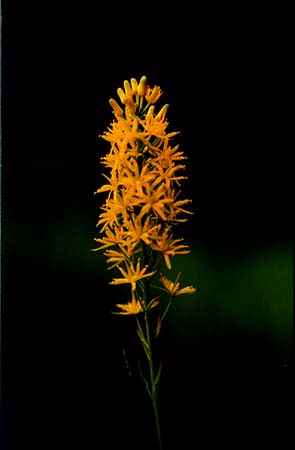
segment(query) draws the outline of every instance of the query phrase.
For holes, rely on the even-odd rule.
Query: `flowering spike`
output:
[[[114,314],[134,316],[137,324],[137,332],[149,365],[149,381],[144,377],[139,367],[140,374],[145,384],[153,403],[159,443],[161,442],[158,409],[157,386],[159,382],[162,364],[155,373],[152,347],[154,340],[159,336],[164,319],[174,298],[179,295],[196,293],[196,289],[192,286],[180,287],[179,274],[174,282],[169,280],[161,271],[163,266],[172,270],[172,256],[189,254],[190,250],[181,237],[174,237],[174,231],[178,223],[185,222],[192,213],[187,207],[192,200],[181,198],[181,182],[187,178],[184,173],[186,159],[178,145],[172,145],[172,141],[179,131],[167,131],[168,123],[166,117],[169,105],[165,104],[162,108],[157,108],[157,102],[162,94],[160,86],[149,86],[145,75],[138,81],[134,78],[123,81],[123,86],[116,90],[123,108],[112,97],[109,101],[115,117],[111,124],[100,137],[110,144],[109,153],[101,157],[101,165],[108,172],[103,174],[105,181],[94,193],[105,196],[97,224],[101,235],[95,239],[99,246],[92,251],[103,250],[109,270],[116,270],[120,275],[111,279],[110,285],[127,285],[130,290],[130,302],[115,304],[118,309]],[[157,296],[151,296],[151,289],[158,286],[151,284],[154,279],[163,287],[157,287],[170,296],[166,304]],[[156,318],[157,323],[152,332],[150,322]]]

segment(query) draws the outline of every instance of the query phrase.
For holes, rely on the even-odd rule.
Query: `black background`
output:
[[[169,120],[172,129],[181,131],[178,141],[188,157],[189,194],[198,210],[185,229],[188,237],[199,239],[217,252],[236,252],[242,249],[291,239],[291,143],[286,139],[291,121],[288,111],[290,60],[288,52],[288,25],[273,11],[237,11],[190,9],[169,6],[167,10],[158,6],[110,5],[98,10],[81,6],[41,5],[31,8],[26,4],[11,11],[3,9],[2,63],[2,244],[3,420],[7,449],[56,447],[89,449],[96,448],[155,448],[150,431],[152,420],[149,404],[142,392],[141,380],[127,375],[118,341],[123,334],[127,347],[132,338],[126,331],[126,325],[110,316],[107,300],[111,293],[106,278],[75,270],[75,263],[62,265],[59,260],[69,261],[83,224],[87,254],[96,234],[97,204],[93,196],[100,180],[99,153],[108,147],[97,138],[113,120],[108,101],[125,79],[147,75],[150,85],[158,84],[162,87],[164,102],[170,103]],[[237,449],[245,440],[251,444],[278,438],[281,445],[288,433],[290,391],[289,372],[283,375],[272,366],[272,355],[259,364],[258,355],[253,355],[255,370],[241,360],[234,366],[224,352],[226,365],[218,352],[209,358],[203,348],[201,369],[191,359],[193,343],[184,350],[174,341],[165,355],[169,369],[163,389],[163,404],[174,405],[165,413],[164,428],[168,448],[199,448],[200,442],[231,444]],[[62,223],[64,235],[58,239],[58,258],[52,258],[53,235]],[[187,367],[184,374],[180,369],[181,363]]]

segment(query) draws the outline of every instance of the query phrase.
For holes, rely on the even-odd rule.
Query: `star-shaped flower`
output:
[[[146,273],[148,266],[146,266],[142,268],[140,266],[140,258],[138,258],[136,268],[134,268],[134,264],[132,262],[128,265],[126,262],[127,270],[126,272],[122,267],[118,266],[117,267],[120,271],[124,278],[115,278],[109,283],[113,285],[114,285],[130,283],[132,288],[132,291],[135,291],[136,287],[136,282],[144,278],[150,277],[156,273],[156,271],[154,271]]]
[[[164,288],[169,294],[173,296],[177,296],[185,294],[192,294],[196,292],[196,288],[195,288],[191,286],[187,286],[183,288],[180,289],[180,285],[179,281],[180,273],[178,274],[176,279],[175,282],[168,280],[161,272],[160,276],[160,280]]]
[[[133,293],[132,296],[132,300],[126,304],[117,304],[116,306],[122,310],[123,311],[117,312],[113,312],[114,314],[125,315],[135,315],[143,311],[143,309],[140,301],[136,300],[136,299]]]

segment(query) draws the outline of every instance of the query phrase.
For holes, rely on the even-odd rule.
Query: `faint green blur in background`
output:
[[[290,242],[281,242],[238,252],[233,254],[215,252],[199,242],[191,241],[192,253],[175,261],[175,270],[181,272],[184,285],[192,283],[198,290],[196,295],[183,297],[174,306],[171,312],[171,319],[173,330],[180,338],[198,337],[202,343],[207,337],[215,333],[234,338],[240,336],[249,342],[257,343],[257,338],[261,341],[268,342],[274,351],[281,355],[281,361],[282,367],[291,356],[293,329],[293,259],[292,246]]]

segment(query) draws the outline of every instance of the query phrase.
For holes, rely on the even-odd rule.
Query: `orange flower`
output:
[[[195,288],[191,286],[187,286],[183,288],[180,289],[180,283],[178,282],[180,275],[180,273],[178,274],[176,279],[175,282],[173,282],[169,280],[161,273],[160,275],[160,279],[161,283],[166,291],[171,295],[173,296],[177,296],[187,294],[192,294],[196,292],[196,288]]]
[[[156,251],[162,252],[168,269],[172,269],[171,268],[170,256],[174,256],[176,254],[186,254],[190,253],[189,247],[187,245],[179,244],[178,243],[183,241],[183,239],[172,239],[172,235],[169,235],[169,229],[166,228],[163,233],[163,234],[159,236],[155,243],[152,243],[151,246]]]
[[[115,278],[109,283],[113,285],[114,285],[130,283],[132,288],[132,291],[135,291],[137,281],[138,281],[144,278],[150,277],[156,273],[155,271],[150,272],[146,273],[148,266],[146,266],[142,268],[140,266],[140,258],[138,258],[136,268],[134,268],[134,266],[132,262],[128,265],[126,264],[127,268],[126,272],[122,267],[118,266],[117,266],[124,278]]]
[[[117,304],[116,306],[122,310],[123,311],[117,312],[113,312],[114,314],[125,315],[135,315],[143,311],[143,309],[141,303],[141,302],[136,300],[134,295],[132,293],[132,300],[126,304]]]

